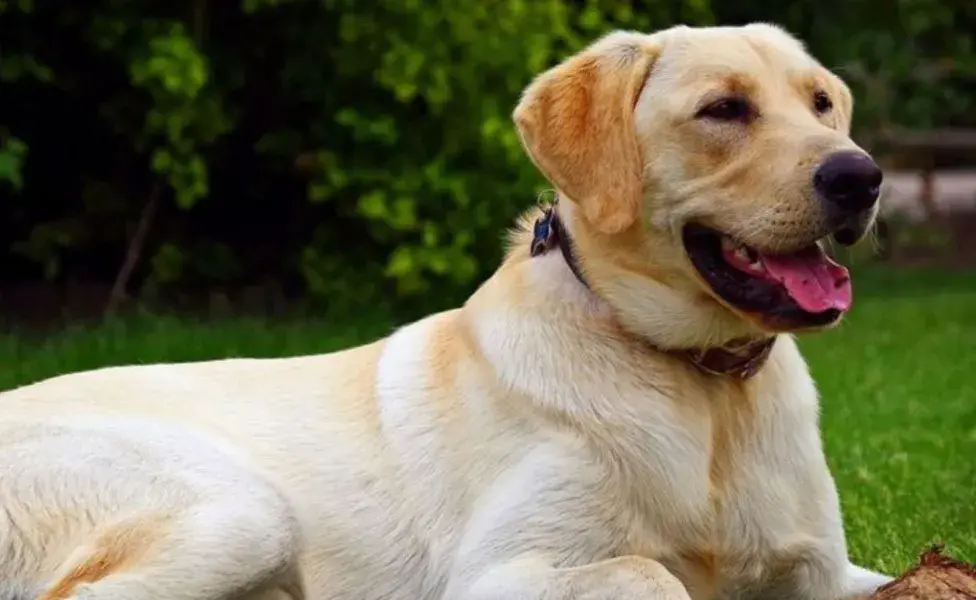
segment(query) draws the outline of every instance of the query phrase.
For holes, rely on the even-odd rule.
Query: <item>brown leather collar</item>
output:
[[[742,380],[746,380],[757,374],[766,363],[775,342],[775,336],[766,338],[734,340],[721,347],[697,348],[674,350],[658,350],[681,358],[705,373],[732,377]],[[590,287],[583,275],[574,251],[574,245],[570,236],[556,213],[556,199],[534,223],[530,252],[533,257],[544,254],[558,247],[572,272],[585,287]]]
[[[777,339],[773,336],[759,339],[736,339],[723,346],[700,349],[688,349],[670,352],[680,355],[703,372],[718,375],[725,375],[739,379],[746,380],[757,374],[765,364]]]

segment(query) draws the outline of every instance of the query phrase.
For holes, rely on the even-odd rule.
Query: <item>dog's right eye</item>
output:
[[[745,98],[730,97],[712,103],[699,110],[695,117],[723,121],[730,121],[747,122],[753,118],[754,112],[749,102]]]

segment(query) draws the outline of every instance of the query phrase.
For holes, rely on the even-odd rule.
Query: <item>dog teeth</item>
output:
[[[756,251],[746,245],[737,243],[732,239],[726,236],[722,236],[721,241],[721,245],[723,252],[734,257],[738,263],[744,265],[750,270],[756,272],[761,272],[765,270],[764,266],[760,257]]]
[[[747,252],[749,268],[755,271],[760,272],[765,270],[765,267],[760,256],[756,251],[751,248],[746,248]]]
[[[723,251],[728,253],[732,253],[736,251],[738,246],[732,239],[727,236],[721,236],[721,247]]]

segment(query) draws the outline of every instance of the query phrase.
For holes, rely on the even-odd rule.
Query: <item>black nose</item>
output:
[[[861,212],[869,208],[878,200],[883,176],[881,169],[867,154],[857,151],[842,151],[830,155],[817,169],[814,175],[814,187],[823,200],[830,204],[833,209],[843,213]]]

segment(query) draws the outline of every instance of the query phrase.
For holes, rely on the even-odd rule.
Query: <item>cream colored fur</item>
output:
[[[889,578],[852,565],[848,559],[837,495],[821,449],[816,388],[789,332],[781,331],[767,366],[747,383],[708,374],[653,348],[716,344],[763,328],[715,299],[694,274],[677,235],[689,218],[724,228],[755,244],[788,248],[827,233],[810,189],[811,167],[828,151],[855,147],[847,136],[852,102],[845,86],[807,55],[799,43],[775,27],[756,25],[741,28],[673,29],[651,35],[623,32],[608,36],[538,79],[528,89],[514,116],[531,157],[562,192],[561,215],[575,237],[593,294],[573,276],[558,251],[530,259],[526,233],[515,234],[508,259],[462,308],[430,316],[372,344],[324,356],[117,367],[59,377],[0,394],[0,599],[147,600],[380,600],[611,600],[842,600],[866,594]],[[696,104],[723,86],[739,86],[760,106],[764,117],[747,132],[693,122]],[[805,91],[814,84],[834,95],[835,112],[821,119],[811,112]]]

